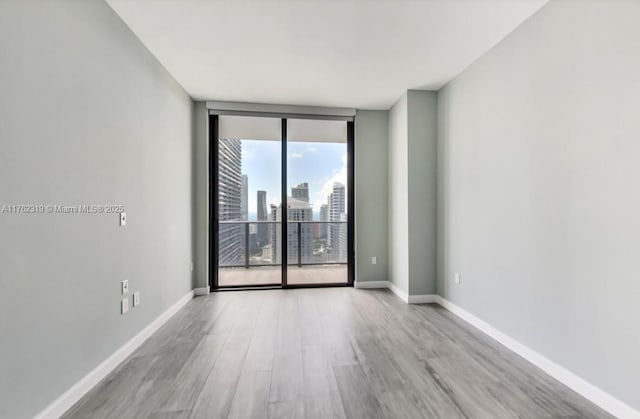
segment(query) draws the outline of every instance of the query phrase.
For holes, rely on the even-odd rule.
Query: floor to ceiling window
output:
[[[343,120],[245,115],[211,115],[211,232],[211,287],[216,288],[265,287],[281,286],[285,287],[347,285],[353,283],[353,193],[352,189],[353,153],[353,122]]]

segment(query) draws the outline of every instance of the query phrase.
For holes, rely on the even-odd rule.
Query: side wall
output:
[[[360,282],[388,280],[388,205],[388,166],[387,155],[388,111],[368,111],[358,110],[355,122],[355,150],[356,158],[355,162],[356,226],[356,280]],[[374,255],[377,259],[376,265],[371,264],[371,259]]]
[[[437,202],[437,93],[430,91],[419,91],[409,90],[407,94],[408,106],[408,166],[408,223],[410,227],[408,231],[409,273],[409,295],[427,295],[436,293],[436,272]]]
[[[638,253],[640,246],[640,198],[637,187],[640,176],[640,54],[640,3],[628,0],[602,1],[553,0],[439,93],[439,293],[464,309],[635,408],[640,410],[640,361]],[[462,273],[460,286],[453,283],[454,272]]]
[[[105,204],[123,205],[128,216],[127,227],[118,227],[118,214],[21,214],[0,212],[0,416],[4,418],[29,418],[35,415],[192,289],[191,270],[191,171],[192,101],[103,0],[20,1],[4,0],[0,6],[0,206],[24,204],[60,205]],[[120,281],[128,278],[131,292],[140,291],[142,305],[120,315]]]
[[[408,131],[407,94],[405,93],[389,111],[388,144],[388,217],[389,281],[401,291],[408,294],[409,288],[409,251],[408,218],[409,213],[408,204],[409,200],[408,191]]]
[[[205,102],[196,102],[194,106],[195,135],[193,147],[194,151],[194,191],[195,195],[194,204],[194,230],[193,234],[195,259],[194,264],[195,288],[209,288],[209,262],[208,258],[209,246],[209,146],[208,127],[209,113]]]

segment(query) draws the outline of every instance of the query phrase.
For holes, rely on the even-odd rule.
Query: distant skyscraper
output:
[[[320,221],[324,221],[325,222],[329,221],[329,208],[327,204],[323,204],[320,208]],[[327,238],[328,227],[328,223],[321,223],[320,226],[320,232],[319,234],[321,238]]]
[[[269,232],[271,240],[271,257],[272,263],[277,264],[281,264],[281,250],[278,243],[282,242],[281,241],[281,229],[279,224],[271,224],[275,227],[271,229],[270,228]],[[271,204],[270,207],[270,221],[280,222],[282,218],[281,209],[277,205]]]
[[[341,262],[346,261],[347,228],[345,223],[330,223],[328,230],[328,243],[331,248],[331,253],[334,259]],[[333,222],[346,221],[347,218],[345,210],[345,185],[335,182],[331,193],[328,198],[329,221]]]
[[[297,263],[298,259],[298,251],[301,255],[302,262],[307,262],[311,261],[313,253],[313,233],[312,224],[308,223],[300,223],[300,232],[298,232],[298,225],[295,221],[313,221],[313,210],[308,201],[308,188],[306,183],[291,189],[293,194],[295,190],[301,190],[300,186],[305,185],[307,201],[291,197],[287,198],[287,219],[289,222],[287,226],[287,243],[288,263],[293,264]],[[274,228],[272,231],[272,259],[277,263],[281,263],[281,228]],[[271,221],[282,221],[282,206],[271,205]],[[298,234],[300,234],[301,246],[298,250]]]
[[[269,214],[267,211],[267,204],[266,191],[259,190],[257,193],[257,221],[267,221],[269,218]],[[263,223],[259,223],[257,231],[257,242],[259,247],[265,246],[267,244],[269,237],[269,224]]]
[[[302,262],[306,262],[311,261],[313,250],[313,239],[312,224],[308,223],[302,223],[298,224],[294,221],[313,221],[313,210],[311,206],[308,202],[300,200],[294,198],[290,198],[287,203],[288,207],[288,220],[295,223],[288,223],[288,259],[289,263],[297,263],[298,259],[298,252],[300,252]],[[298,249],[298,233],[301,236],[300,249]]]
[[[327,209],[327,221],[331,221],[330,211],[332,199],[332,193],[330,193],[327,197],[327,205],[326,203]],[[329,247],[331,247],[331,238],[332,232],[331,227],[331,223],[327,223],[327,238],[326,236],[328,248]]]
[[[248,176],[243,174],[242,176],[241,191],[241,218],[244,222],[248,220]]]
[[[219,154],[218,175],[219,179],[218,212],[220,221],[241,220],[241,192],[242,186],[241,163],[241,141],[237,139],[219,139]],[[243,251],[242,226],[235,224],[220,224],[218,240],[219,265],[232,265],[241,263]]]
[[[306,183],[301,183],[296,186],[291,188],[292,194],[292,198],[295,199],[306,202],[309,202],[309,192],[308,183],[304,182]]]

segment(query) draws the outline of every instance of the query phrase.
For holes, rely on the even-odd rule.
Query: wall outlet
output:
[[[125,212],[121,212],[123,213],[119,213],[120,226],[126,226],[127,219],[126,214]]]
[[[460,284],[461,280],[461,276],[460,273],[455,273],[454,278],[454,283],[459,284]]]
[[[371,259],[371,264],[373,265],[377,264],[377,258],[376,256],[372,256]]]
[[[129,287],[128,280],[125,280],[121,281],[121,291],[122,295],[126,294],[129,290]]]
[[[135,292],[132,294],[133,300],[133,307],[137,307],[140,303],[140,292]]]
[[[124,314],[128,312],[129,308],[129,300],[130,299],[126,298],[122,300],[121,301],[121,314]]]

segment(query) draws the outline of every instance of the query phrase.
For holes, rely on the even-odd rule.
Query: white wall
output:
[[[388,280],[388,167],[387,155],[388,121],[388,112],[359,110],[355,119],[355,166],[356,254],[356,281],[360,282]],[[371,264],[371,256],[378,258],[376,265]]]
[[[640,196],[638,192],[640,161],[640,1],[554,0],[442,90],[439,95],[439,293],[519,341],[637,409],[640,405],[640,359],[638,253],[640,246]],[[463,274],[460,286],[452,283],[454,271]]]
[[[407,134],[408,148],[407,167],[408,213],[409,295],[427,295],[436,293],[437,273],[436,255],[437,221],[437,92],[408,90],[407,95]]]
[[[194,180],[194,229],[193,233],[194,255],[194,275],[196,288],[209,288],[209,168],[209,133],[208,128],[209,112],[205,102],[194,102],[194,124],[195,134],[193,146],[194,154],[193,166]]]
[[[397,290],[410,296],[432,294],[436,293],[436,264],[437,180],[437,96],[436,92],[408,90],[389,111],[388,162],[389,191],[388,196],[389,220],[389,279]]]
[[[389,111],[388,158],[388,209],[389,271],[389,281],[396,287],[405,293],[409,292],[409,266],[408,205],[408,122],[407,97],[406,92],[394,105]]]
[[[116,214],[42,214],[36,215],[0,213],[0,418],[31,418],[192,289],[190,267],[191,255],[191,100],[103,0],[5,1],[0,3],[0,207],[13,204],[122,204],[128,215],[128,226],[120,228]],[[129,279],[131,291],[140,291],[142,305],[120,316],[120,280]]]

